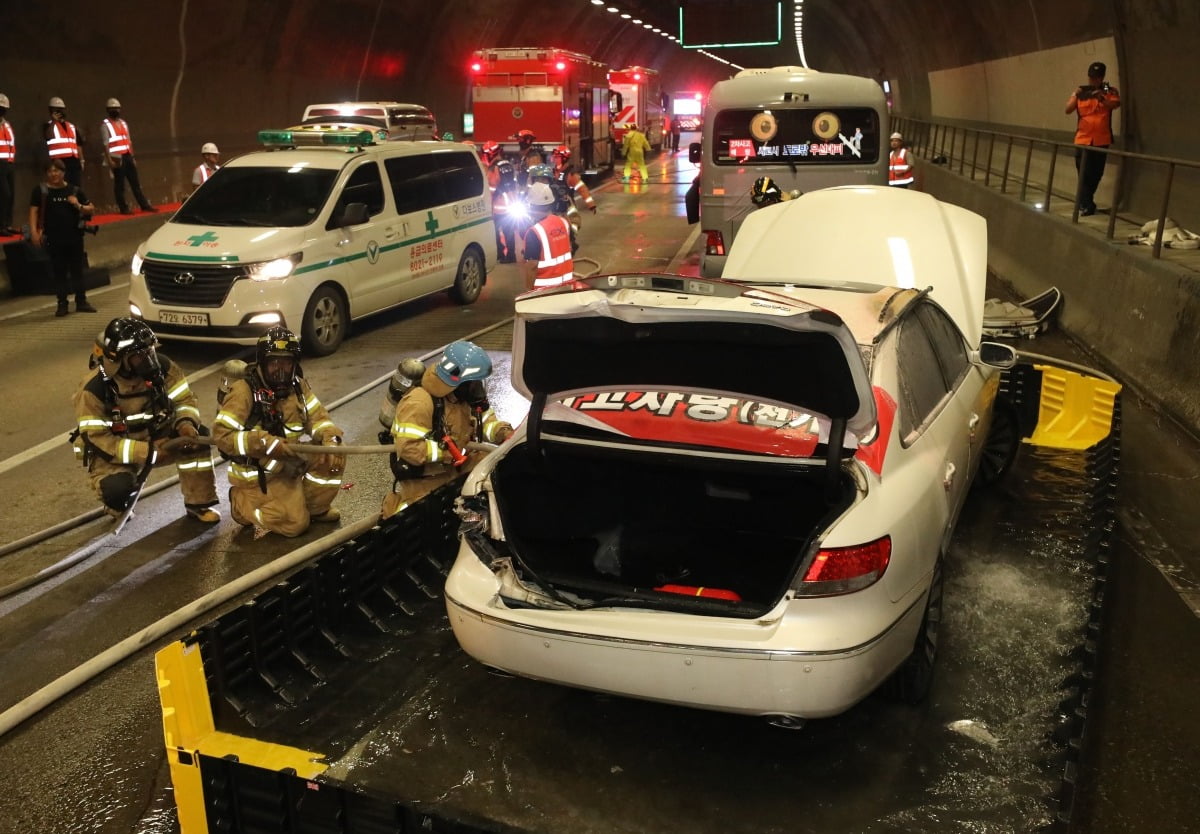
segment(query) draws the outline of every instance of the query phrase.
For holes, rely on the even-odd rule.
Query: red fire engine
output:
[[[637,124],[655,150],[660,149],[664,141],[663,98],[660,79],[656,70],[635,66],[624,69],[609,71],[608,76],[614,140],[619,147],[630,124]]]
[[[547,152],[560,144],[570,147],[573,161],[585,173],[612,166],[613,158],[609,120],[607,66],[584,55],[553,48],[497,48],[474,51],[471,66],[471,92],[475,143],[497,141],[507,154],[517,151],[519,131],[530,130]]]

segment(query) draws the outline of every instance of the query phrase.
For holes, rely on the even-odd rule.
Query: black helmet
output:
[[[756,178],[751,191],[751,199],[754,204],[759,207],[776,204],[783,201],[783,193],[777,184],[768,176]]]
[[[131,317],[115,318],[108,324],[98,340],[104,358],[117,366],[116,371],[129,378],[139,377],[149,380],[161,375],[161,366],[157,358],[156,349],[159,343],[154,333],[145,322]]]
[[[515,182],[515,168],[511,161],[506,159],[502,159],[495,164],[500,183]]]
[[[256,360],[260,376],[266,384],[276,391],[282,391],[290,387],[295,380],[301,353],[300,342],[292,332],[283,326],[276,325],[268,329],[259,339],[256,346]]]

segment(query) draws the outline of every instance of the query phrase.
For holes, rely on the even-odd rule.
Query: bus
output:
[[[784,192],[804,192],[837,185],[888,183],[887,102],[882,86],[870,78],[821,72],[801,67],[785,66],[742,70],[732,78],[715,84],[709,94],[703,117],[701,142],[689,145],[689,160],[702,166],[697,185],[699,196],[699,219],[705,240],[701,276],[720,277],[728,250],[745,215],[754,208],[749,195],[756,178],[770,176]]]

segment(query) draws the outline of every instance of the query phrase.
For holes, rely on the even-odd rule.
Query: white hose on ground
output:
[[[138,651],[151,645],[206,613],[324,552],[366,532],[379,523],[378,517],[368,517],[313,541],[207,594],[128,637],[25,698],[0,714],[0,737],[57,700]]]

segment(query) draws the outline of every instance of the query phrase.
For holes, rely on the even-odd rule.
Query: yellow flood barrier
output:
[[[1115,399],[1122,386],[1118,383],[1077,373],[1049,365],[1034,365],[1042,374],[1038,421],[1035,430],[1024,442],[1036,445],[1069,449],[1087,449],[1106,438],[1111,432]]]

